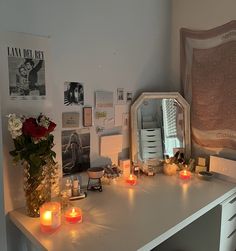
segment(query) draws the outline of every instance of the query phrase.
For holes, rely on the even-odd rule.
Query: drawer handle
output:
[[[229,203],[232,204],[236,202],[236,197],[232,199]]]
[[[236,216],[236,214],[235,214],[227,221],[232,221]]]
[[[231,238],[236,232],[236,228],[235,230],[226,238]]]

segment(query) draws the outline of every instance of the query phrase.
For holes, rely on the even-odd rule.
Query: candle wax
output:
[[[131,175],[127,178],[126,182],[131,185],[135,185],[137,181],[137,177],[135,175],[129,174]]]
[[[186,180],[190,179],[191,177],[191,172],[186,170],[184,170],[179,173],[181,179]]]
[[[82,213],[80,208],[72,208],[68,210],[67,210],[65,214],[65,218],[67,222],[71,223],[75,223],[83,221],[82,220]]]

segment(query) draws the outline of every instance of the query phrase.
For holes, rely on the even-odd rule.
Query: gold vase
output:
[[[51,171],[52,167],[51,168],[52,163],[48,163],[41,168],[40,169],[36,174],[32,175],[30,169],[30,164],[26,161],[24,161],[24,188],[26,203],[26,214],[31,217],[39,217],[39,209],[42,204],[48,201],[50,201],[51,197],[51,183],[52,179],[51,175],[52,175]]]

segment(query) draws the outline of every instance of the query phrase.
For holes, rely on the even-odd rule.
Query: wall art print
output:
[[[45,55],[44,57],[45,52],[41,50],[35,50],[28,48],[23,48],[8,46],[7,49],[8,60],[9,82],[9,94],[12,99],[15,99],[19,97],[23,97],[27,100],[30,96],[33,99],[37,99],[46,95],[45,70]]]

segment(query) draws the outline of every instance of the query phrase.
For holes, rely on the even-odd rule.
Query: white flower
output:
[[[22,130],[9,130],[13,139],[16,139],[17,137],[22,135]]]
[[[14,114],[9,114],[8,117],[8,130],[9,130],[11,134],[13,139],[17,138],[18,136],[22,135],[22,128],[23,124],[21,118],[18,117]]]
[[[50,125],[50,121],[49,118],[45,117],[47,116],[41,115],[39,119],[38,125],[39,125],[47,129],[48,129],[49,125]]]

